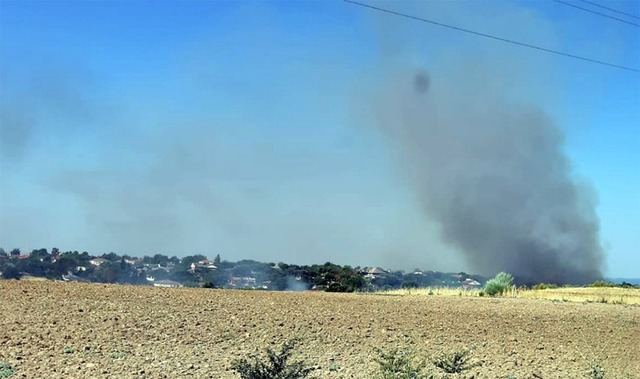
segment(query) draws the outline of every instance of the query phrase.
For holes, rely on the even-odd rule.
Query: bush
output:
[[[596,362],[592,362],[589,371],[589,378],[594,379],[604,379],[605,377],[605,371],[603,367],[599,364]]]
[[[501,295],[513,287],[513,276],[509,274],[504,272],[500,272],[493,278],[487,281],[484,288],[484,293],[490,296]]]
[[[243,358],[233,362],[231,368],[239,374],[242,379],[299,379],[308,377],[315,367],[306,367],[305,363],[300,361],[289,363],[296,341],[290,341],[283,344],[279,353],[267,347],[267,361],[262,360],[258,357],[254,356],[250,359]]]
[[[19,280],[22,276],[22,274],[19,269],[12,265],[8,265],[4,270],[2,273],[2,277],[5,279],[14,279]]]
[[[414,357],[412,353],[404,350],[397,349],[386,352],[378,349],[379,356],[375,359],[379,366],[379,373],[377,378],[382,379],[433,379],[432,375],[425,373],[424,364],[418,364],[414,363]]]
[[[532,287],[533,290],[537,290],[552,289],[558,288],[558,285],[550,283],[539,283]]]
[[[0,379],[5,379],[11,377],[15,372],[15,371],[12,367],[12,366],[7,363],[3,362],[0,362]]]
[[[447,354],[444,354],[438,358],[436,358],[433,362],[434,365],[442,370],[446,373],[460,373],[467,370],[479,365],[479,362],[471,363],[471,350],[463,350]]]

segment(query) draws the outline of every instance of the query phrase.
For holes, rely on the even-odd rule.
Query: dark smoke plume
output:
[[[401,73],[390,78],[382,87],[377,106],[379,124],[394,150],[409,181],[414,188],[427,216],[439,223],[444,240],[461,250],[473,270],[488,274],[504,271],[512,273],[522,282],[584,283],[600,278],[604,255],[599,242],[598,222],[589,193],[572,179],[570,164],[563,151],[563,138],[561,132],[542,111],[534,107],[522,106],[487,88],[491,75],[476,74],[460,77],[449,73],[438,76],[422,71]]]

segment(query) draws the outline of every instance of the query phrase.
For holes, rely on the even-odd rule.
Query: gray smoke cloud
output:
[[[603,254],[599,239],[599,226],[590,192],[573,178],[570,163],[563,151],[563,136],[561,131],[541,109],[512,101],[489,86],[495,74],[477,65],[460,70],[441,69],[432,73],[422,70],[398,70],[382,83],[376,102],[378,124],[397,157],[403,172],[417,195],[426,215],[440,225],[443,240],[460,249],[473,270],[486,274],[509,271],[525,282],[588,282],[601,277]]]

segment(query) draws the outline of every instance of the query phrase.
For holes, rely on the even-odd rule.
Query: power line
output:
[[[454,30],[487,38],[515,45],[529,48],[549,53],[572,58],[588,62],[616,68],[628,71],[636,72],[640,73],[640,69],[606,62],[594,59],[566,53],[556,50],[530,44],[509,39],[489,34],[478,32],[460,27],[439,22],[403,13],[388,9],[382,8],[352,0],[343,0],[346,2],[362,7],[418,21]]]
[[[628,13],[611,8],[591,1],[585,0],[577,0],[587,4],[588,4],[604,9],[608,10],[608,11],[624,15],[632,18],[639,19],[640,19],[640,17],[633,14]]]
[[[601,16],[607,18],[636,27],[640,27],[640,24],[629,21],[603,13],[586,8],[577,5],[561,0],[553,0],[554,2],[577,9],[590,13]]]

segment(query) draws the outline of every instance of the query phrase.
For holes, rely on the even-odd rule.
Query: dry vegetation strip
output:
[[[542,299],[562,301],[595,302],[604,303],[640,305],[640,289],[607,287],[579,288],[570,287],[564,288],[537,290],[518,291],[517,297]]]
[[[529,299],[542,299],[567,302],[604,303],[615,304],[636,305],[640,305],[640,289],[609,287],[565,287],[561,288],[535,290],[523,289],[515,289],[504,294],[502,297],[520,298]],[[480,297],[482,290],[476,289],[440,288],[419,288],[417,289],[399,289],[379,292],[375,294],[394,296],[443,296],[466,297]]]
[[[433,296],[384,296],[355,294],[301,293],[192,289],[167,289],[113,285],[37,282],[0,281],[0,361],[9,364],[21,378],[238,378],[230,369],[234,359],[295,338],[301,341],[295,357],[320,367],[313,372],[320,378],[372,378],[377,369],[376,349],[410,348],[418,357],[433,358],[444,352],[472,348],[474,361],[482,363],[464,375],[479,378],[531,377],[554,378],[583,378],[591,360],[601,362],[611,378],[635,378],[640,370],[640,307],[593,303],[564,303],[528,299]]]

